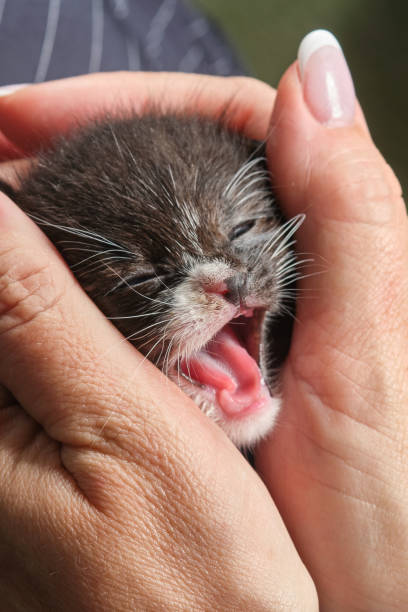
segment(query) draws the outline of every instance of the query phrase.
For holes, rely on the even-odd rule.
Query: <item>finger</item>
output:
[[[42,424],[51,437],[61,442],[86,444],[103,431],[108,435],[115,422],[114,411],[132,420],[131,407],[138,403],[147,420],[155,427],[160,419],[161,407],[154,390],[164,383],[167,407],[163,419],[177,406],[177,415],[182,415],[184,406],[189,412],[188,422],[192,421],[191,411],[200,415],[194,404],[187,399],[149,363],[133,348],[105,318],[83,292],[53,247],[42,233],[5,195],[0,194],[0,353],[3,357],[0,361],[0,381],[35,420]]]
[[[390,529],[390,513],[398,525],[406,524],[406,491],[399,484],[406,479],[407,399],[408,294],[407,281],[408,258],[407,217],[398,182],[371,140],[341,51],[326,42],[325,46],[316,47],[307,62],[303,53],[301,75],[297,64],[290,67],[279,85],[272,121],[272,132],[268,152],[276,188],[288,216],[306,212],[306,219],[298,235],[299,250],[314,254],[317,261],[324,262],[325,272],[301,281],[291,348],[283,373],[283,408],[280,421],[271,437],[257,450],[257,465],[316,583],[322,609],[348,609],[365,605],[369,598],[379,596],[377,609],[387,607],[392,592],[395,602],[400,600],[401,559],[406,549],[405,529]],[[384,564],[392,568],[384,575]]]
[[[69,480],[57,499],[64,505],[67,490],[72,491],[73,483],[79,487],[75,492],[114,519],[116,525],[129,525],[142,534],[148,522],[148,533],[163,533],[166,543],[171,533],[181,534],[183,551],[193,539],[193,550],[201,550],[204,532],[210,557],[218,560],[220,548],[240,560],[246,577],[258,559],[266,560],[255,573],[268,583],[265,596],[267,601],[274,590],[293,595],[293,575],[297,581],[296,600],[313,602],[307,609],[316,609],[314,587],[267,492],[250,467],[218,428],[176,387],[138,353],[103,316],[86,296],[44,235],[6,196],[0,194],[0,355],[0,380],[25,410],[12,409],[0,415],[0,466],[8,477],[5,486],[15,517],[27,516],[26,490],[35,482],[35,495],[30,496],[30,502],[39,504],[41,518],[49,503],[50,475],[59,479],[69,472]],[[256,525],[267,525],[267,537],[263,527],[254,531],[242,530],[242,516],[250,516]],[[211,526],[225,523],[228,518],[228,536]],[[38,423],[49,437],[42,435],[39,444]],[[274,567],[272,582],[268,563]],[[203,513],[207,518],[201,532]],[[255,552],[246,558],[249,547]],[[71,496],[70,511],[75,505]]]
[[[304,68],[302,80],[296,64],[291,66],[280,83],[273,114],[271,136],[268,145],[268,154],[277,192],[288,216],[306,212],[306,220],[298,235],[299,251],[312,253],[318,263],[323,262],[325,272],[303,280],[299,291],[312,289],[312,299],[299,299],[297,315],[301,323],[296,325],[290,364],[308,380],[318,380],[318,394],[324,396],[333,391],[333,380],[325,376],[315,376],[322,363],[338,364],[340,355],[348,355],[347,364],[336,384],[339,409],[348,411],[354,405],[354,417],[375,420],[375,410],[367,416],[365,403],[357,404],[344,396],[344,377],[355,382],[354,392],[359,388],[359,381],[367,381],[366,356],[378,366],[378,375],[382,370],[381,361],[388,355],[405,355],[408,304],[407,269],[408,262],[407,217],[398,182],[371,140],[361,111],[353,98],[352,85],[344,60],[333,60],[335,66],[329,75],[332,80],[338,79],[338,97],[334,101],[334,118],[330,118],[329,99],[324,90],[313,91],[311,85],[316,71],[328,69],[327,49],[323,49],[322,67],[318,65],[317,52]],[[395,373],[396,393],[400,393],[406,361],[398,358]],[[377,415],[381,419],[393,419],[381,409]],[[373,389],[378,391],[380,376],[373,383]],[[382,394],[378,393],[377,403],[383,402]],[[311,358],[314,350],[316,359]]]
[[[271,87],[254,79],[238,77],[225,78],[190,74],[117,72],[88,75],[35,85],[20,89],[16,93],[0,98],[0,128],[7,138],[27,154],[37,151],[40,147],[48,144],[56,134],[66,132],[92,117],[104,114],[131,110],[139,114],[149,108],[186,113],[192,112],[215,118],[223,117],[231,127],[244,131],[250,138],[265,139],[275,94]]]
[[[7,138],[4,134],[0,133],[0,163],[7,160],[18,159],[23,156],[23,152]]]
[[[17,159],[23,157],[23,152],[14,145],[4,134],[0,132],[0,163],[8,160]],[[11,94],[15,92],[22,87],[26,85],[18,85],[6,86],[0,87],[0,98]]]
[[[28,173],[32,165],[32,161],[27,159],[12,159],[14,160],[0,162],[0,181],[3,181],[9,185],[13,188],[17,188],[19,184],[21,179]]]

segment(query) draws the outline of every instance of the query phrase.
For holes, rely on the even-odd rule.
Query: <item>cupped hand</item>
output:
[[[4,610],[99,610],[317,610],[316,591],[264,484],[220,430],[201,413],[194,404],[122,338],[85,295],[45,235],[3,194],[0,199],[0,471],[0,583],[1,605]],[[22,151],[31,153],[87,110],[115,104],[117,91],[132,104],[141,104],[167,95],[166,104],[184,108],[192,104],[216,117],[229,104],[229,119],[259,138],[266,130],[275,93],[266,86],[252,81],[175,76],[121,74],[87,77],[29,88],[0,101],[0,121],[3,134]],[[3,139],[3,153],[15,155],[15,150]]]
[[[407,218],[396,179],[372,143],[360,109],[345,115],[342,121],[327,122],[324,96],[313,100],[313,71],[301,81],[297,66],[292,66],[281,81],[268,138],[268,157],[275,187],[287,216],[306,211],[307,219],[298,234],[299,251],[313,254],[324,272],[302,280],[292,343],[283,378],[284,406],[274,434],[258,448],[257,466],[317,587],[321,610],[397,610],[408,608],[408,595],[406,586],[408,537],[407,486],[407,315]],[[99,75],[28,88],[0,102],[0,126],[15,146],[28,153],[80,120],[103,110],[104,101],[114,109],[119,90],[119,102],[142,108],[151,100],[165,108],[192,108],[217,117],[229,99],[233,125],[256,138],[266,138],[273,95],[270,89],[248,80],[215,79],[161,75]],[[276,516],[265,512],[263,525],[275,532]],[[233,504],[236,498],[232,483],[225,484]],[[248,539],[252,538],[250,522],[244,521]],[[194,437],[198,422],[189,416]],[[306,609],[310,599],[305,599],[299,609]],[[207,459],[213,466],[210,448]],[[228,457],[235,471],[236,461]],[[255,495],[255,507],[261,507]]]
[[[307,219],[298,234],[298,251],[312,253],[316,266],[305,273],[321,272],[300,282],[297,314],[291,348],[283,376],[284,405],[277,430],[258,450],[257,465],[317,586],[321,610],[382,612],[408,609],[408,220],[398,181],[372,142],[360,108],[354,106],[352,85],[344,61],[329,46],[311,56],[300,77],[298,66],[292,66],[283,77],[278,90],[268,147],[269,162],[276,188],[288,216],[305,211]]]

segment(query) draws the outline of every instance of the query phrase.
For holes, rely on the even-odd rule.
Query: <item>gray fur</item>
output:
[[[270,187],[263,146],[212,121],[195,117],[162,116],[153,115],[104,120],[79,129],[68,138],[58,141],[51,151],[42,154],[14,197],[23,210],[32,216],[60,251],[87,293],[128,339],[157,365],[179,382],[178,362],[200,348],[210,339],[208,329],[216,328],[215,317],[219,316],[220,304],[202,293],[202,285],[225,280],[229,289],[224,299],[233,303],[255,300],[257,309],[266,310],[272,317],[281,315],[287,288],[293,279],[285,279],[289,272],[295,279],[297,265],[291,249],[292,231],[302,222],[300,217],[284,225]],[[261,349],[266,343],[266,330],[261,316],[258,330],[251,331],[261,334]],[[264,354],[262,366],[270,385],[275,385]]]

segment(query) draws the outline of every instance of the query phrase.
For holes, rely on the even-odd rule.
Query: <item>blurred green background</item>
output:
[[[406,196],[408,185],[408,156],[406,152],[408,145],[408,123],[406,118],[408,91],[408,0],[193,0],[192,2],[218,23],[236,48],[251,74],[275,86],[285,69],[295,58],[300,39],[308,32],[317,28],[330,29],[340,41],[352,72],[358,96],[366,115],[373,138],[387,160],[391,164],[402,184]]]

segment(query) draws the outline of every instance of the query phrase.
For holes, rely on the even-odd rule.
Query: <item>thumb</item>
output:
[[[402,595],[396,584],[407,573],[396,551],[391,562],[388,551],[407,550],[400,525],[406,525],[406,493],[399,483],[405,479],[401,467],[406,465],[408,370],[408,261],[407,216],[396,178],[372,142],[354,94],[354,88],[342,51],[332,35],[318,30],[307,37],[300,47],[299,64],[291,66],[279,84],[268,152],[276,190],[288,217],[305,211],[306,219],[298,234],[299,250],[313,253],[317,263],[323,262],[324,273],[302,279],[290,351],[282,375],[283,407],[278,425],[257,451],[256,464],[317,587],[321,609],[364,609],[389,609],[391,593],[395,603]],[[396,518],[390,528],[390,515]]]
[[[405,209],[398,181],[372,142],[361,110],[355,98],[353,83],[341,49],[336,39],[328,32],[319,29],[307,36],[299,49],[299,61],[289,68],[280,82],[271,125],[271,134],[268,144],[268,155],[276,188],[288,216],[305,211],[308,221],[300,237],[302,246],[318,248],[319,254],[330,257],[336,250],[324,240],[327,230],[335,233],[341,243],[344,232],[352,242],[351,228],[358,228],[371,234],[403,221],[403,230],[405,235]]]
[[[387,316],[387,308],[397,296],[401,299],[401,282],[394,279],[404,279],[407,253],[407,216],[398,181],[371,140],[362,112],[355,98],[353,83],[339,44],[329,32],[319,30],[307,36],[299,49],[299,62],[292,65],[284,75],[279,86],[271,124],[271,133],[268,144],[268,156],[274,185],[287,217],[306,212],[306,220],[298,235],[299,251],[312,253],[317,263],[323,265],[325,272],[304,280],[299,289],[313,287],[315,299],[299,300],[298,314],[302,322],[326,313],[330,320],[329,328],[344,331],[344,318],[349,313],[366,321],[372,321],[382,315]],[[378,302],[382,304],[382,312],[378,308]],[[362,313],[362,300],[366,311]]]

